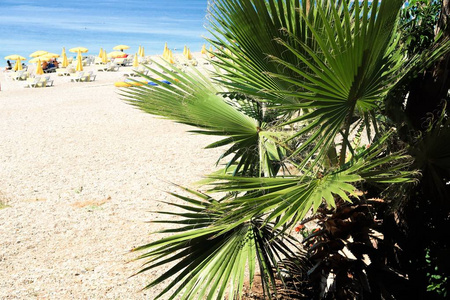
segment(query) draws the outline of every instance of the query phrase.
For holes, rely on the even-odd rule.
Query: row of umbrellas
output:
[[[37,63],[37,68],[36,72],[41,74],[43,73],[41,65],[41,62],[50,60],[56,58],[60,57],[61,55],[42,50],[38,50],[30,54],[31,59],[28,61],[31,63]],[[4,57],[7,60],[15,60],[16,63],[13,69],[15,71],[22,70],[22,66],[21,61],[28,59],[24,57],[16,54],[15,54]],[[77,60],[79,56],[81,62],[81,53],[85,53],[88,52],[88,49],[83,47],[76,47],[69,50],[71,52],[78,53]],[[62,58],[63,56],[62,67],[67,67],[68,65],[67,54],[66,56],[65,48],[63,48],[61,56]]]
[[[28,61],[31,63],[37,63],[37,67],[36,74],[43,74],[41,62],[46,61],[60,57],[62,57],[62,68],[67,67],[69,63],[68,62],[65,48],[63,48],[61,56],[58,54],[40,50],[34,52],[30,54],[31,59]],[[98,56],[101,58],[103,63],[107,63],[108,58],[115,58],[123,56],[124,54],[123,50],[129,49],[130,47],[126,45],[118,45],[112,48],[114,51],[107,54],[106,51],[101,48]],[[81,53],[86,53],[89,49],[82,47],[77,47],[69,49],[70,52],[77,53],[77,62],[76,71],[82,71],[82,58]],[[21,61],[28,59],[24,57],[16,54],[5,56],[5,60],[15,60],[16,62],[13,68],[14,71],[22,70],[22,66]],[[163,58],[169,62],[174,64],[173,52],[167,47],[167,43],[165,43]],[[134,58],[133,65],[136,68],[139,64],[138,57],[145,57],[145,52],[144,47],[140,46]],[[182,54],[189,60],[193,59],[189,48],[185,46]],[[204,44],[201,51],[202,54],[207,54],[206,47]],[[212,52],[212,45],[208,51]]]

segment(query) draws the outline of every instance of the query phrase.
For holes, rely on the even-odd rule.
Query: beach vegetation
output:
[[[169,264],[169,268],[145,287],[150,288],[165,283],[165,287],[158,296],[185,299],[241,299],[245,284],[252,285],[258,273],[265,298],[300,299],[439,299],[448,294],[450,248],[442,228],[448,228],[450,221],[450,125],[447,102],[450,84],[447,76],[450,47],[449,37],[450,27],[444,26],[450,11],[449,1],[415,1],[410,7],[401,0],[378,1],[286,0],[215,0],[209,4],[209,27],[212,37],[207,41],[218,49],[211,61],[215,70],[207,75],[194,68],[187,70],[155,62],[158,68],[151,71],[172,84],[152,79],[159,86],[138,86],[124,89],[122,93],[127,102],[146,112],[192,126],[192,133],[218,136],[217,141],[205,147],[225,149],[218,161],[218,170],[203,180],[200,190],[180,187],[183,192],[170,194],[178,201],[169,204],[179,209],[160,213],[178,218],[153,222],[177,225],[161,231],[166,237],[136,248],[145,264],[138,274]],[[422,26],[425,33],[416,39],[414,26]],[[427,21],[409,24],[414,13]],[[422,12],[412,11],[418,4]]]

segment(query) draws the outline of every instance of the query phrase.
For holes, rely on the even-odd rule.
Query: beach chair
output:
[[[24,87],[26,87],[33,88],[37,86],[41,80],[41,77],[35,77],[33,78],[28,78],[25,83]]]
[[[97,71],[99,71],[106,72],[109,68],[111,64],[109,61],[107,64],[99,64],[99,68],[98,66]]]
[[[46,76],[45,79],[45,87],[49,87],[53,86],[53,82],[55,82],[49,77],[51,76]]]
[[[28,75],[25,70],[20,70],[9,74],[9,78],[13,80],[26,80],[28,76]]]
[[[115,64],[124,66],[125,64],[126,58],[115,58],[113,62]]]
[[[39,81],[33,86],[35,87],[45,87],[47,86],[47,82],[50,81],[50,76],[46,76],[44,77],[40,77]]]
[[[106,71],[119,71],[120,65],[118,65],[114,62],[115,63],[111,63],[109,67]]]
[[[60,76],[70,76],[70,73],[68,69],[64,68],[57,68],[56,71],[57,75]]]
[[[84,71],[79,71],[79,72],[74,75],[76,76],[71,76],[70,78],[70,82],[79,82],[84,75]]]
[[[92,73],[90,77],[90,82],[91,82],[95,81],[96,77],[96,76],[97,75]]]
[[[80,79],[81,82],[88,82],[95,81],[96,75],[93,74],[93,71],[88,71],[86,75],[82,76]]]

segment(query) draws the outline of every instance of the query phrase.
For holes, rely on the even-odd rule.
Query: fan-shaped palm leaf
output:
[[[320,26],[320,21],[312,9],[312,14],[308,14],[306,1],[293,0],[283,1],[270,0],[266,1],[244,0],[240,1],[216,0],[210,6],[210,31],[215,39],[211,39],[210,43],[214,44],[220,52],[216,59],[213,63],[226,72],[220,76],[221,82],[232,89],[236,89],[247,94],[257,95],[263,101],[269,100],[274,103],[290,103],[296,100],[276,92],[278,90],[289,90],[290,84],[280,79],[268,76],[267,72],[276,73],[284,73],[288,76],[299,76],[297,74],[277,63],[268,60],[269,55],[282,58],[295,64],[301,62],[296,56],[286,50],[284,46],[273,42],[274,38],[284,38],[288,44],[294,44],[296,40],[286,35],[285,30],[289,31],[296,38],[306,43],[314,50],[315,42],[311,37],[311,32],[306,24],[304,19],[300,18],[298,11],[302,10],[316,26]]]
[[[300,251],[293,243],[293,239],[256,220],[242,224],[225,233],[218,233],[225,227],[214,225],[224,212],[217,209],[217,201],[203,194],[191,191],[192,194],[198,195],[198,199],[172,194],[187,203],[182,205],[171,204],[179,207],[186,211],[185,213],[166,213],[180,217],[175,221],[155,221],[166,224],[171,223],[183,226],[178,228],[164,230],[160,233],[178,233],[174,235],[134,249],[136,251],[149,251],[138,258],[147,260],[141,272],[145,272],[160,266],[177,260],[178,262],[162,275],[149,284],[146,288],[151,288],[169,278],[176,276],[156,298],[159,298],[173,289],[170,300],[177,296],[181,299],[222,299],[226,293],[229,285],[228,299],[241,298],[246,270],[251,284],[255,275],[256,261],[258,261],[266,290],[272,289],[275,282],[272,266],[276,266],[281,257],[295,257],[294,250]]]
[[[304,218],[312,208],[313,214],[324,201],[329,207],[335,207],[335,197],[351,202],[349,195],[358,196],[354,193],[359,189],[355,184],[364,182],[382,184],[389,184],[411,182],[419,175],[407,169],[413,161],[403,153],[395,153],[388,155],[383,155],[386,149],[383,144],[388,136],[386,136],[361,154],[356,156],[341,168],[316,177],[298,176],[279,178],[247,178],[227,176],[211,176],[222,182],[215,182],[212,191],[223,192],[247,192],[244,195],[222,203],[226,208],[227,213],[222,217],[220,223],[226,225],[226,231],[255,217],[264,215],[267,222],[276,221],[275,228],[282,226],[286,227],[296,223]]]

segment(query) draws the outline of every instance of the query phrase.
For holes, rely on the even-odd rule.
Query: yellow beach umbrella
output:
[[[55,53],[47,53],[43,55],[41,55],[47,57],[56,58],[60,57],[60,55]]]
[[[192,59],[192,55],[189,48],[188,47],[184,53],[184,57],[185,55],[186,59],[190,60]]]
[[[103,50],[101,47],[98,55],[99,58],[103,58]]]
[[[88,52],[88,49],[83,47],[77,47],[69,49],[70,52],[76,53],[81,52],[79,53],[84,53]]]
[[[22,64],[20,59],[19,59],[17,60],[16,61],[16,62],[13,68],[14,71],[22,70],[23,69]]]
[[[187,47],[185,44],[183,51],[183,55],[186,56],[187,56]]]
[[[52,54],[46,54],[42,56],[37,57],[41,59],[41,60],[45,60],[47,61],[57,57],[59,57],[59,55],[58,54],[52,55],[50,55],[55,53],[50,53]]]
[[[129,49],[130,47],[126,45],[118,45],[114,47],[113,46],[113,50],[120,50]]]
[[[164,47],[163,56],[164,59],[168,59],[168,55],[169,55],[168,51],[169,51],[167,44],[167,42],[166,42]]]
[[[141,51],[140,56],[143,57],[145,56],[145,51],[143,46],[141,49]]]
[[[106,64],[108,62],[108,58],[106,52],[106,50],[103,50],[102,53],[102,63]]]
[[[37,50],[39,51],[36,51],[30,54],[30,57],[38,57],[44,55],[48,53],[48,51],[41,50]]]
[[[134,57],[133,63],[133,67],[138,67],[139,65],[138,57],[138,53],[136,53]]]
[[[210,44],[208,56],[211,58],[214,57],[213,50],[212,46]]]
[[[36,71],[35,70],[36,75],[43,75],[44,73],[42,68],[40,59],[38,58],[37,66]]]
[[[76,71],[83,71],[82,59],[81,52],[79,52],[77,56],[77,60]]]
[[[112,58],[116,58],[120,56],[123,56],[124,54],[123,52],[119,51],[113,51],[109,53],[108,52],[107,57]]]
[[[40,63],[44,61],[48,61],[52,58],[49,57],[41,56],[40,57],[36,57],[29,60],[29,63]]]
[[[206,46],[204,43],[201,50],[201,54],[207,54],[206,47]]]
[[[63,46],[62,56],[61,54],[62,58],[62,67],[65,68],[69,65],[65,49]]]
[[[171,50],[167,50],[167,54],[168,52],[167,56],[166,61],[170,63],[170,64],[174,64],[174,60],[173,53]]]
[[[140,56],[141,56],[142,48],[140,44],[138,50],[137,54]]]
[[[26,60],[26,58],[17,54],[14,54],[12,55],[7,56],[3,59],[8,60]]]

